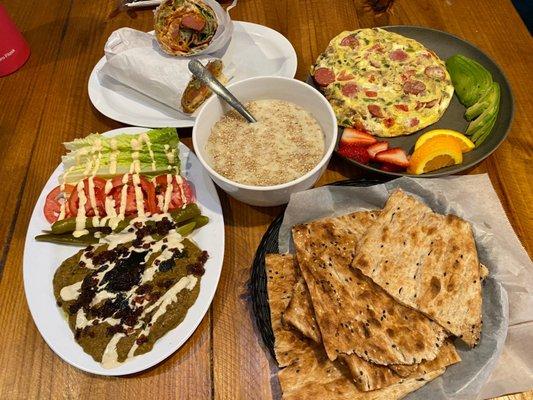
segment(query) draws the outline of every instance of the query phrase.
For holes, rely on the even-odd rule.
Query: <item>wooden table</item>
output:
[[[22,255],[27,225],[36,200],[44,184],[59,161],[63,150],[61,143],[96,131],[103,132],[123,125],[103,116],[91,106],[87,93],[87,81],[92,68],[103,54],[104,43],[113,30],[125,26],[146,30],[152,29],[152,11],[113,15],[114,1],[49,0],[36,7],[32,2],[9,0],[3,2],[29,41],[33,53],[27,64],[17,73],[0,79],[0,183],[0,258],[0,327],[0,399],[152,398],[203,399],[270,399],[273,367],[254,325],[247,285],[250,278],[250,265],[256,248],[265,229],[282,208],[252,208],[220,193],[226,224],[226,252],[222,276],[212,307],[194,334],[182,348],[167,360],[146,372],[125,378],[105,378],[86,374],[65,363],[49,349],[35,327],[25,302],[22,279]],[[500,64],[512,84],[516,107],[515,120],[509,137],[494,154],[468,173],[488,173],[515,230],[530,255],[533,249],[531,222],[533,193],[528,168],[532,158],[532,126],[533,104],[530,100],[530,73],[533,68],[532,39],[509,1],[398,0],[388,12],[378,15],[362,1],[242,0],[232,12],[233,18],[266,25],[284,34],[293,43],[298,55],[297,79],[304,79],[310,65],[332,37],[342,30],[392,24],[423,25],[451,32],[476,44]],[[361,171],[349,167],[334,157],[320,184],[361,175]],[[533,399],[531,392],[505,397],[507,399]],[[190,130],[179,131],[185,143],[190,145]],[[376,0],[368,3],[384,4],[388,2]]]

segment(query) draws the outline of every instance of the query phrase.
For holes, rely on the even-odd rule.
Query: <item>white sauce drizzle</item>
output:
[[[144,196],[142,190],[140,186],[140,176],[137,174],[133,174],[132,177],[132,181],[134,186],[135,196],[137,211],[138,216],[142,218],[145,217],[144,206]]]
[[[144,132],[139,135],[139,139],[143,141],[146,143],[149,153],[151,161],[151,165],[152,171],[156,171],[156,165],[153,151],[152,151],[150,138],[149,137],[146,132]]]
[[[107,369],[116,367],[120,365],[119,361],[118,363],[117,343],[126,335],[122,333],[116,333],[111,339],[105,349],[102,358],[102,366]]]
[[[172,183],[173,177],[170,173],[166,175],[167,182],[167,186],[166,188],[164,197],[162,210],[166,213],[167,212],[170,205],[172,193],[173,191]]]
[[[81,181],[77,184],[76,188],[79,198],[79,203],[76,217],[75,221],[76,225],[75,231],[73,232],[73,236],[77,238],[90,233],[85,228],[86,224],[85,205],[87,203],[87,199],[84,190],[84,183],[85,182]]]
[[[119,152],[117,148],[117,143],[116,139],[112,138],[110,142],[111,152],[109,158],[109,171],[110,175],[114,175],[116,174],[117,164],[117,159]]]
[[[178,186],[180,190],[182,205],[185,205],[187,201],[186,195],[184,190],[184,186],[183,179],[178,173],[176,176],[176,181]]]
[[[60,296],[62,300],[66,301],[70,301],[75,300],[79,297],[81,290],[82,282],[84,281],[80,281],[71,285],[63,287],[60,292]]]
[[[146,327],[140,332],[138,336],[145,335],[143,336],[148,336],[153,325],[166,311],[167,307],[176,300],[178,293],[185,289],[191,290],[196,286],[197,278],[193,275],[188,275],[183,277],[175,284],[162,296],[153,304],[145,309],[141,316],[141,317],[157,308]],[[127,359],[133,357],[138,346],[135,341],[128,353]]]
[[[96,220],[97,222],[99,215],[99,213],[96,201],[95,189],[94,182],[94,177],[92,176],[88,178],[88,185],[90,201],[90,204],[95,214]],[[95,222],[94,218],[93,220],[93,224]],[[97,226],[99,225],[94,225]]]

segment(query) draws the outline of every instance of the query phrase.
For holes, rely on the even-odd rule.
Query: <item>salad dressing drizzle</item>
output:
[[[73,231],[73,236],[77,238],[89,233],[87,229],[85,229],[86,225],[86,218],[85,205],[87,202],[87,200],[84,189],[84,183],[85,182],[81,181],[76,185],[76,189],[79,197],[79,204],[75,221],[76,223],[76,228],[74,232]]]
[[[187,198],[184,190],[183,179],[178,173],[176,176],[176,181],[180,190],[180,192],[182,204],[186,204]]]
[[[92,176],[88,178],[88,184],[89,196],[90,204],[93,209],[95,213],[96,221],[98,221],[99,213],[98,207],[97,206],[95,190],[94,183],[94,176]],[[95,220],[93,218],[93,225]]]
[[[167,174],[166,177],[167,182],[167,186],[165,192],[163,203],[163,212],[167,212],[170,205],[171,198],[172,192],[172,181],[173,177],[171,174]]]
[[[82,180],[75,187],[79,200],[79,204],[76,216],[76,228],[73,233],[73,237],[79,237],[89,233],[86,227],[87,216],[85,206],[88,201],[95,215],[91,218],[92,226],[99,227],[108,225],[111,229],[115,229],[125,218],[128,196],[128,185],[130,178],[134,193],[136,210],[139,217],[144,218],[151,214],[145,212],[144,203],[144,195],[142,190],[140,173],[141,169],[140,153],[145,143],[150,157],[151,170],[156,171],[156,162],[149,135],[145,132],[130,141],[131,151],[131,162],[128,173],[123,174],[121,181],[123,185],[120,194],[120,206],[117,211],[115,198],[109,195],[113,189],[113,183],[111,179],[107,180],[104,189],[104,203],[105,217],[100,215],[101,211],[97,206],[97,199],[94,180],[100,168],[103,148],[102,140],[98,138],[90,148],[80,148],[76,155],[77,162],[85,161],[86,165],[83,174],[87,179],[88,184],[86,189]],[[170,207],[172,199],[174,176],[179,187],[181,198],[183,204],[187,203],[187,197],[183,187],[183,178],[178,174],[174,175],[170,173],[166,175],[167,185],[164,196],[158,195],[157,200],[159,208],[163,213],[167,213]],[[110,175],[116,174],[119,152],[117,140],[113,138],[109,143],[110,149],[108,170]],[[176,150],[165,143],[164,148],[165,155],[169,163],[168,170],[170,171],[174,168],[171,164],[175,161]],[[60,187],[64,193],[68,175],[76,168],[74,164],[63,174]],[[65,200],[60,206],[60,213],[58,220],[66,218],[68,204]]]
[[[117,147],[117,143],[116,139],[112,138],[110,142],[110,147],[112,151],[111,151],[109,159],[110,159],[109,164],[109,173],[110,175],[114,175],[116,174],[117,164],[117,160],[119,152]]]
[[[155,160],[154,153],[151,147],[151,142],[149,136],[145,133],[147,132],[144,132],[139,135],[139,139],[140,141],[144,141],[145,144],[146,142],[147,147],[150,157],[151,161],[151,165],[152,171],[156,171],[156,165]]]

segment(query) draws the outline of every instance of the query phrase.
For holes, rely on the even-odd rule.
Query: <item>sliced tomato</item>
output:
[[[126,184],[123,181],[123,176],[118,176],[112,179],[112,188],[108,195],[113,197],[115,204],[115,209],[118,215],[120,211],[122,203],[122,195],[123,187],[126,186],[125,212],[124,212],[125,216],[133,216],[138,215],[137,203],[135,191],[135,186],[132,174],[129,174]],[[139,178],[140,182],[139,185],[142,192],[143,200],[143,211],[153,214],[157,212],[157,210],[154,185],[145,177],[141,175]]]
[[[72,216],[69,208],[68,199],[75,187],[72,185],[65,185],[63,191],[60,186],[55,187],[47,196],[45,201],[44,212],[45,217],[47,221],[51,224],[57,221],[61,212],[62,204],[65,204],[65,217],[69,217]]]
[[[89,217],[95,216],[96,214],[95,210],[97,210],[99,216],[105,216],[105,190],[106,180],[98,177],[88,178],[83,180],[83,192],[86,198],[85,209],[85,215]],[[75,186],[69,199],[69,208],[72,215],[77,215],[79,204],[79,194],[77,189]],[[94,191],[94,197],[95,205],[93,202],[89,187],[89,179],[93,179]]]
[[[167,211],[169,211],[180,208],[187,204],[195,202],[194,192],[190,184],[186,179],[181,177],[177,178],[173,174],[170,183],[172,186],[172,191],[170,196],[170,200]],[[159,212],[163,212],[163,208],[165,196],[167,189],[169,180],[168,175],[160,175],[156,177],[155,184],[155,191]]]

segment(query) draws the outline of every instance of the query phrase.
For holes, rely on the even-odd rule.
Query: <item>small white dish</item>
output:
[[[264,99],[277,99],[284,100],[297,104],[312,114],[321,127],[324,134],[325,144],[325,153],[320,162],[309,172],[297,179],[287,183],[273,186],[252,186],[231,181],[218,173],[211,167],[205,147],[213,126],[231,108],[224,101],[215,96],[207,100],[199,114],[194,125],[192,135],[193,145],[198,158],[216,184],[233,197],[245,203],[258,206],[274,206],[287,203],[291,194],[308,189],[313,186],[327,167],[337,140],[337,121],[332,107],[322,94],[310,85],[294,79],[268,76],[248,79],[228,85],[228,89],[243,103],[253,100]]]
[[[106,369],[83,350],[76,342],[67,321],[56,304],[52,282],[55,271],[65,259],[71,256],[82,248],[35,241],[34,237],[44,229],[49,229],[50,225],[44,218],[43,209],[46,195],[58,184],[58,178],[63,170],[62,165],[58,166],[51,176],[43,189],[35,206],[29,224],[25,242],[23,265],[24,288],[28,305],[34,321],[43,338],[53,351],[66,362],[84,371],[99,375],[115,376],[135,373],[146,369],[162,361],[180,348],[195,330],[208,310],[215,293],[222,268],[224,252],[224,223],[220,202],[214,185],[194,154],[184,144],[179,145],[182,173],[194,186],[198,204],[203,214],[209,217],[209,223],[192,234],[191,238],[204,250],[208,250],[209,258],[205,266],[206,271],[201,281],[199,295],[196,301],[188,311],[185,318],[180,324],[157,341],[150,352],[137,356],[115,368]],[[105,133],[106,137],[124,133],[138,133],[148,130],[145,128],[132,127],[116,129]]]
[[[231,42],[221,58],[224,64],[232,69],[232,75],[230,83],[256,76],[268,75],[273,76],[294,77],[297,67],[297,57],[294,49],[289,41],[277,31],[261,25],[246,22],[234,21],[234,31]],[[192,127],[198,110],[191,116],[183,113],[153,99],[108,77],[99,80],[98,72],[106,62],[106,58],[102,57],[91,72],[88,83],[89,98],[96,109],[111,119],[131,125],[150,127]]]

